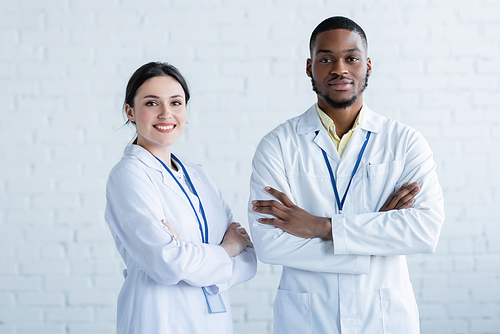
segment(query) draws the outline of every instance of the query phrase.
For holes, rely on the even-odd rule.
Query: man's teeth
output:
[[[173,129],[174,127],[174,125],[164,126],[156,125],[155,127],[162,130],[166,130]]]

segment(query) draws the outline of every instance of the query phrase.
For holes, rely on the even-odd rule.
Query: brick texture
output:
[[[246,215],[251,157],[261,137],[284,120],[299,114],[316,101],[305,72],[309,36],[315,25],[327,16],[346,15],[358,22],[366,31],[374,71],[364,98],[372,110],[411,125],[425,135],[434,151],[440,179],[445,194],[447,218],[436,254],[409,256],[410,273],[420,309],[422,333],[500,334],[500,221],[494,210],[500,199],[498,168],[500,160],[500,67],[499,57],[500,1],[433,0],[427,1],[406,0],[338,1],[265,0],[245,1],[213,0],[44,0],[5,0],[0,2],[0,183],[0,333],[113,333],[115,326],[116,298],[121,285],[123,265],[103,218],[105,182],[108,174],[135,132],[125,126],[121,109],[126,82],[136,68],[151,60],[167,61],[177,66],[188,79],[192,92],[187,129],[172,150],[179,156],[206,166],[232,208],[236,219],[248,227]],[[230,290],[236,333],[271,333],[273,301],[281,268],[260,264],[256,279]]]

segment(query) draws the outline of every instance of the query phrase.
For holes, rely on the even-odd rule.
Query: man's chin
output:
[[[343,100],[335,100],[331,98],[328,96],[324,97],[325,101],[333,108],[336,109],[345,109],[353,105],[356,101],[358,97],[359,96],[355,96],[349,99]]]

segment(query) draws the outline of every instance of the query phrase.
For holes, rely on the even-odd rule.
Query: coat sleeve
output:
[[[414,198],[415,202],[412,207],[408,209],[383,212],[348,215],[335,215],[332,219],[332,226],[335,254],[379,255],[384,256],[424,253],[432,253],[436,248],[442,225],[444,221],[444,201],[442,192],[435,169],[436,167],[431,149],[421,134],[411,129],[407,143],[404,169],[396,185],[396,189],[406,182],[417,182],[421,189],[419,194]]]
[[[207,291],[212,294],[216,294],[220,292],[226,291],[231,287],[249,280],[255,276],[257,268],[257,258],[254,249],[247,247],[243,252],[236,256],[231,258],[232,266],[232,274],[231,279],[223,283],[217,284],[207,287]],[[229,206],[225,201],[222,194],[209,175],[203,168],[204,179],[208,180],[222,204],[227,218],[225,223],[224,221],[226,230],[233,221],[233,215]]]
[[[263,189],[268,185],[284,193],[295,203],[294,197],[287,178],[279,142],[276,137],[267,135],[260,143],[254,155],[250,185],[250,198],[248,210],[250,228],[257,256],[263,263],[276,264],[303,270],[334,273],[357,274],[368,274],[370,265],[370,256],[352,255],[343,255],[335,254],[332,241],[327,241],[320,238],[305,239],[291,235],[274,226],[261,224],[256,220],[267,215],[252,212],[251,200],[265,200],[274,199]]]
[[[164,216],[160,197],[149,175],[141,168],[132,163],[128,163],[114,168],[110,174],[107,185],[107,203],[105,216],[119,250],[128,266],[133,265],[138,267],[159,284],[173,285],[183,281],[193,286],[201,287],[230,281],[232,276],[233,262],[221,246],[193,242],[175,241],[163,227],[161,220]]]

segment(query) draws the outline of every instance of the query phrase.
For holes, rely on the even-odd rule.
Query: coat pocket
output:
[[[403,333],[408,334],[416,334],[420,333],[419,326],[419,317],[418,310],[411,284],[401,286],[392,288],[384,288],[380,289],[380,298],[383,329],[383,334],[399,334]]]
[[[379,210],[385,202],[391,193],[395,190],[394,188],[398,181],[404,168],[404,164],[403,161],[398,160],[387,163],[381,164],[370,164],[366,165],[366,171],[363,180],[364,209],[368,212],[375,212]]]
[[[311,297],[309,293],[299,293],[286,290],[278,289],[274,305],[274,333],[277,334],[305,334],[312,333],[312,322],[311,301]]]

